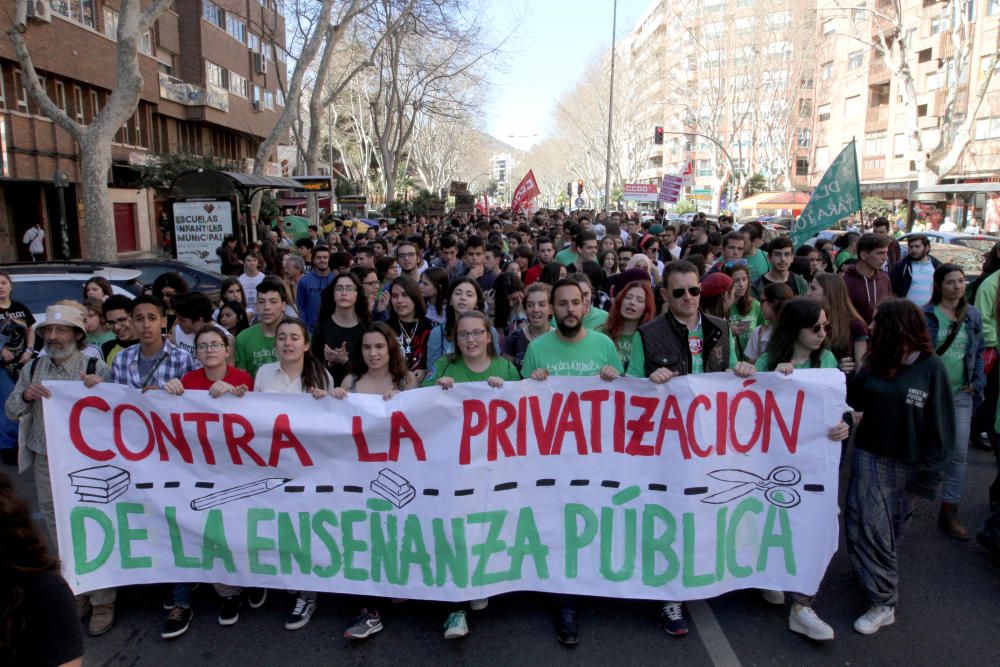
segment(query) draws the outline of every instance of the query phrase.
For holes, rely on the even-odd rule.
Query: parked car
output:
[[[38,321],[43,321],[46,307],[58,301],[68,299],[82,301],[84,286],[88,278],[98,276],[107,278],[111,284],[113,293],[122,295],[132,298],[137,294],[125,286],[130,285],[141,290],[141,284],[134,282],[139,275],[139,271],[124,269],[104,269],[96,271],[63,271],[50,269],[46,271],[21,271],[19,266],[5,266],[4,270],[10,273],[14,289],[13,297],[27,306]]]
[[[177,272],[186,280],[191,291],[204,293],[215,303],[219,297],[222,283],[226,276],[213,271],[197,267],[172,259],[159,259],[135,259],[116,261],[112,266],[138,270],[141,274],[138,279],[144,286],[151,286],[159,275],[169,272]]]
[[[919,235],[927,236],[933,243],[956,245],[976,249],[980,254],[980,262],[982,259],[982,255],[990,251],[996,243],[1000,241],[1000,237],[987,235],[976,235],[957,232],[929,231],[925,232],[912,232],[902,236],[897,240],[905,250],[908,237]]]
[[[940,243],[932,241],[930,247],[930,255],[943,263],[953,263],[961,267],[966,275],[966,283],[972,282],[982,273],[983,260],[983,253],[977,249],[969,246],[952,243]]]

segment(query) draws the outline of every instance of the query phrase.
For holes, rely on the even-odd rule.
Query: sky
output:
[[[502,71],[494,71],[490,77],[490,90],[485,108],[484,130],[498,139],[524,150],[544,137],[549,128],[558,97],[573,86],[594,54],[610,49],[612,26],[613,0],[489,0],[487,11],[494,28],[493,33],[498,39],[515,28],[514,35],[506,47],[507,53]],[[619,40],[627,36],[652,0],[618,0],[617,36]]]

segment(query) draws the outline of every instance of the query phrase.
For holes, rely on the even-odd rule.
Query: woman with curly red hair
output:
[[[606,322],[596,329],[609,337],[615,344],[623,368],[627,372],[636,335],[640,326],[651,320],[656,314],[655,299],[648,280],[629,282],[618,294],[614,301]]]

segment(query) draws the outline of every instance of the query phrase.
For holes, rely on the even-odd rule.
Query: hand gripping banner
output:
[[[179,397],[103,383],[91,391],[78,382],[52,382],[43,411],[65,579],[76,593],[113,586],[162,582],[202,582],[461,602],[517,590],[665,600],[699,599],[747,586],[814,593],[837,546],[839,445],[825,436],[844,411],[844,376],[836,370],[797,370],[789,377],[763,373],[745,381],[728,374],[681,377],[659,387],[639,379],[556,378],[510,382],[498,390],[479,383],[406,391],[391,400],[354,394],[346,399],[259,393],[215,399],[192,390]]]

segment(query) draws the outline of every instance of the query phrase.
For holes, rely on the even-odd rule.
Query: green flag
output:
[[[798,247],[811,237],[829,228],[842,219],[860,210],[861,202],[859,174],[855,146],[853,139],[835,159],[823,176],[802,213],[793,223],[790,233],[794,246]]]

